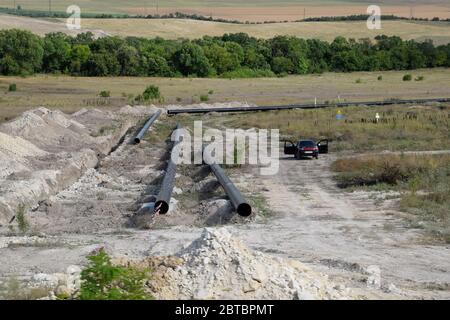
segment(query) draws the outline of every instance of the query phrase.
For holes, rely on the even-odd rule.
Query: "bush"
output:
[[[19,230],[23,233],[25,233],[29,228],[29,224],[27,220],[26,221],[25,211],[25,207],[24,205],[20,205],[18,208],[16,215],[16,217],[18,225]]]
[[[362,79],[358,78],[355,82],[358,84],[361,84],[362,83]]]
[[[382,81],[383,80],[383,76],[379,75],[381,76],[378,76],[378,81]]]
[[[149,275],[150,270],[141,270],[131,267],[127,267],[115,266],[111,263],[111,259],[102,248],[97,253],[93,254],[88,257],[89,263],[87,267],[81,272],[81,283],[79,299],[82,300],[148,300],[152,299],[151,295],[145,292],[144,288],[144,284]]]
[[[99,95],[100,97],[104,97],[105,98],[110,97],[110,91],[101,91]]]
[[[419,76],[415,78],[415,81],[422,81],[426,78],[423,76]]]
[[[163,99],[160,93],[159,87],[152,85],[148,86],[147,87],[140,97],[143,101],[157,101],[161,102],[164,100]]]
[[[200,101],[204,102],[209,101],[209,96],[205,94],[204,95],[200,95]]]
[[[17,91],[17,86],[14,82],[13,84],[10,84],[9,87],[8,91],[11,92],[13,92]]]
[[[403,76],[403,81],[411,81],[412,79],[412,75],[411,74],[407,74]]]

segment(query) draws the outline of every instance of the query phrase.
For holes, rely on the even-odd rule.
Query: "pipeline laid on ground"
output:
[[[178,124],[174,131],[176,135],[174,138],[174,142],[166,170],[166,172],[162,183],[161,188],[155,203],[154,210],[155,214],[157,212],[160,214],[166,214],[169,210],[169,206],[172,193],[174,186],[174,182],[177,166],[177,161],[178,154],[173,154],[175,146],[179,143],[180,139],[180,130],[178,130],[183,128]]]
[[[382,106],[398,104],[408,104],[413,103],[420,104],[433,102],[437,102],[441,103],[450,102],[450,98],[438,98],[434,99],[421,99],[399,100],[373,101],[349,102],[336,103],[308,104],[285,105],[273,106],[260,106],[238,107],[224,107],[214,108],[168,109],[167,112],[168,115],[173,115],[185,113],[202,113],[217,112],[221,113],[232,112],[240,112],[263,111],[283,110],[294,109],[307,109],[322,108],[337,107],[360,106],[364,105],[367,106]]]
[[[158,110],[156,113],[151,116],[140,131],[135,138],[134,141],[137,144],[139,144],[143,137],[150,127],[156,120],[161,114],[161,110]]]
[[[239,215],[247,217],[251,215],[252,211],[251,206],[247,203],[242,195],[220,166],[207,158],[208,159],[204,159],[206,163],[210,166],[210,168],[225,191],[233,206],[236,211]]]

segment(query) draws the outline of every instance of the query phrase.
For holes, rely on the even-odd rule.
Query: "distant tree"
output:
[[[269,64],[266,60],[264,55],[258,52],[255,48],[251,47],[246,50],[244,54],[244,58],[243,65],[253,69],[270,69],[270,65]]]
[[[41,71],[43,57],[44,51],[41,38],[28,31],[26,31],[15,29],[5,30],[0,31],[0,74],[9,75],[26,75]]]
[[[70,41],[66,35],[62,33],[50,33],[45,36],[43,44],[44,51],[43,62],[43,71],[50,73],[59,72],[67,72],[70,64],[71,52],[71,46]]]
[[[285,57],[277,57],[273,58],[271,66],[272,66],[272,71],[277,74],[289,73],[293,73],[294,69],[294,65],[291,60]]]
[[[86,75],[91,76],[119,76],[120,74],[121,67],[115,56],[111,54],[103,53],[93,53],[89,58],[85,65],[85,71]]]
[[[72,47],[71,53],[70,64],[70,71],[72,74],[79,75],[82,73],[84,65],[88,60],[91,54],[90,48],[86,45],[77,44]]]
[[[119,63],[121,68],[120,75],[125,76],[134,76],[139,75],[140,69],[140,61],[139,54],[137,49],[131,46],[123,44],[118,50],[117,53],[117,59]]]
[[[174,55],[173,60],[179,71],[184,75],[193,75],[201,77],[206,77],[212,72],[210,64],[203,50],[199,45],[189,42],[185,42],[182,46]]]

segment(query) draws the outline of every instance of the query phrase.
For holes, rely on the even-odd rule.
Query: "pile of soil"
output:
[[[68,115],[56,110],[50,110],[42,107],[26,112],[14,120],[0,125],[0,226],[12,220],[20,205],[30,208],[36,208],[41,201],[72,184],[89,168],[95,167],[101,157],[109,153],[119,142],[125,134],[139,119],[124,114],[119,116],[111,113],[93,109],[89,110],[82,110],[73,115]]]
[[[297,261],[275,258],[260,252],[250,250],[245,244],[229,232],[227,228],[212,229],[206,228],[200,237],[174,257],[165,259],[157,258],[150,258],[137,264],[144,266],[151,266],[155,272],[149,284],[152,292],[158,299],[298,299],[302,300],[313,299],[354,299],[348,288],[332,284],[326,276],[313,271]]]

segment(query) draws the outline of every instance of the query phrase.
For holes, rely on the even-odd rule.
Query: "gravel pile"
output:
[[[177,255],[184,262],[173,268],[169,268],[161,275],[165,280],[165,284],[155,288],[156,297],[164,299],[174,298],[179,299],[298,299],[302,300],[313,299],[352,299],[349,289],[334,285],[323,275],[310,270],[298,261],[291,261],[272,257],[260,252],[252,251],[239,240],[234,237],[226,228],[214,229],[207,228],[199,238]]]

